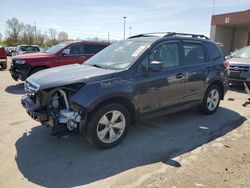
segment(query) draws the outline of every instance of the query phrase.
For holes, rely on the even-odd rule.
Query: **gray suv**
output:
[[[223,56],[217,45],[206,37],[202,35],[175,33],[148,33],[134,36],[122,41],[117,42],[111,45],[100,52],[81,65],[77,64],[48,69],[32,75],[26,79],[25,86],[27,93],[22,99],[22,104],[30,116],[41,123],[52,127],[52,131],[59,130],[63,127],[68,130],[78,132],[86,137],[91,144],[100,148],[109,148],[114,146],[121,142],[127,134],[130,125],[135,125],[138,120],[144,119],[163,114],[176,112],[182,110],[195,106],[204,114],[211,114],[215,112],[228,89],[228,70],[225,66]]]

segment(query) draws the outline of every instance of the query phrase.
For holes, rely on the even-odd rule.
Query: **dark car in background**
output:
[[[33,53],[40,52],[40,48],[36,45],[18,45],[15,49],[15,50],[12,54],[12,56],[24,54]]]
[[[203,114],[211,114],[215,112],[228,89],[228,69],[227,64],[224,64],[224,57],[217,45],[206,37],[202,35],[171,33],[166,33],[161,36],[154,34],[143,34],[131,37],[128,39],[114,43],[91,58],[81,65],[77,64],[54,68],[47,70],[41,71],[27,78],[25,84],[25,89],[27,93],[22,99],[22,104],[30,116],[44,125],[51,126],[53,131],[59,130],[63,127],[71,131],[78,132],[86,136],[89,142],[94,145],[101,148],[109,148],[114,146],[121,142],[128,132],[129,126],[141,119],[151,118],[155,116],[171,113],[189,108],[196,105]]]
[[[7,53],[4,47],[0,46],[0,65],[2,69],[7,69]]]
[[[10,71],[12,78],[17,81],[19,79],[23,81],[29,76],[41,70],[49,68],[54,67],[72,64],[76,63],[81,64],[94,55],[110,44],[102,42],[84,41],[70,41],[68,42],[61,43],[50,48],[43,52],[37,53],[19,55],[12,58],[12,61]]]
[[[238,84],[242,85],[244,81],[245,82],[249,85],[250,83],[250,46],[246,46],[238,50],[237,51],[232,58],[227,59],[227,61],[229,65],[229,72],[230,70],[229,78],[229,82],[233,84]]]

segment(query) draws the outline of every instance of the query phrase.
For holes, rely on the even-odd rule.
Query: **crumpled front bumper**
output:
[[[37,107],[36,105],[31,98],[27,95],[26,95],[22,97],[21,102],[22,105],[26,110],[29,116],[35,120],[41,122],[43,124],[48,125],[53,127],[55,124],[55,118],[53,118],[53,115],[48,112],[45,108]]]

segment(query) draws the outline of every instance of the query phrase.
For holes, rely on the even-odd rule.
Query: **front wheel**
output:
[[[127,109],[122,105],[117,103],[112,103],[114,104],[108,104],[100,106],[97,110],[90,114],[90,118],[87,124],[87,129],[86,133],[87,139],[91,144],[99,148],[106,149],[114,146],[118,144],[124,139],[127,134],[130,123],[130,115]]]
[[[216,85],[211,85],[207,90],[204,96],[203,101],[201,105],[200,107],[199,105],[199,110],[204,114],[210,114],[214,113],[217,109],[219,105],[221,97],[221,95],[220,88]]]

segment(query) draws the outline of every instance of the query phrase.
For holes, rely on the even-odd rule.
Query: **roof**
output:
[[[111,43],[101,41],[97,41],[85,40],[74,40],[70,41],[67,41],[62,43],[69,44],[81,43],[92,44],[104,45],[108,45]]]

